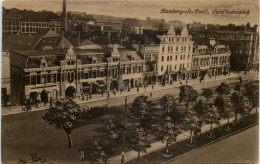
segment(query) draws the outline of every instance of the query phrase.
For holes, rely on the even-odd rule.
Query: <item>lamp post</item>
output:
[[[121,163],[124,163],[124,158],[125,152],[124,154],[125,140],[126,126],[126,117],[127,103],[127,95],[125,98],[125,104],[124,119],[124,126],[123,135],[122,150],[122,154]]]

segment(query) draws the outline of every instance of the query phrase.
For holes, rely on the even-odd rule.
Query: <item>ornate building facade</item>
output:
[[[221,45],[217,45],[214,39],[211,39],[209,45],[199,45],[195,46],[194,51],[192,57],[192,70],[191,74],[192,78],[196,78],[200,77],[201,78],[207,75],[210,77],[214,76],[223,75],[227,75],[230,71],[230,61],[231,53],[228,47],[229,46]]]

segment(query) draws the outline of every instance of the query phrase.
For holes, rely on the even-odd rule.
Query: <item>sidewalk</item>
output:
[[[143,156],[149,153],[159,150],[163,148],[165,148],[166,144],[161,142],[162,141],[158,141],[151,144],[151,149],[150,147],[147,151],[147,153],[141,153],[141,156]],[[138,155],[136,151],[132,150],[133,151],[126,152],[125,155],[124,160],[125,158],[125,162],[135,159],[139,156]],[[177,136],[177,142],[179,142],[188,139],[190,136],[190,132],[189,130],[182,133]],[[109,159],[108,158],[108,163],[115,164],[120,164],[122,156],[120,155],[113,157]],[[201,133],[206,132],[210,130],[210,124],[207,124],[202,126]],[[214,129],[220,126],[227,124],[227,120],[225,119],[226,120],[221,120],[219,125],[213,124],[213,129]],[[231,117],[233,118],[230,118],[230,124],[233,120],[234,122],[235,117]],[[239,115],[238,114],[238,119],[242,118]]]
[[[176,88],[180,86],[181,86],[180,82],[182,82],[182,86],[186,84],[186,81],[184,80],[181,81],[179,81],[172,83],[174,84],[167,84],[163,87],[159,84],[154,85],[154,87],[152,90],[152,86],[150,86],[145,89],[142,86],[139,90],[139,92],[138,93],[136,88],[132,88],[130,92],[125,91],[121,92],[123,93],[117,92],[115,96],[114,95],[111,91],[109,100],[120,97],[124,97],[132,95],[136,95],[141,94],[155,92],[159,90],[166,90],[172,88]],[[104,95],[102,97],[101,94],[93,94],[91,99],[87,100],[82,100],[78,98],[76,98],[73,100],[79,104],[85,104],[89,103],[103,100],[107,100],[107,93],[104,93]],[[3,107],[2,106],[1,114],[2,116],[7,115],[20,113],[24,113],[26,111],[22,111],[22,107],[20,104],[19,106]],[[219,81],[221,80],[233,78],[241,76],[241,75],[233,73],[229,74],[231,75],[224,76],[224,75],[210,78],[206,78],[204,83],[206,84],[207,82],[214,81]],[[37,108],[34,106],[32,106],[32,111],[35,111],[44,110],[50,107],[48,102],[46,106],[44,106],[42,102],[40,105],[39,103],[39,108]],[[199,79],[192,79],[188,81],[188,85],[192,85],[199,84]],[[156,97],[156,95],[152,97]],[[200,82],[203,83],[203,82],[204,81]]]

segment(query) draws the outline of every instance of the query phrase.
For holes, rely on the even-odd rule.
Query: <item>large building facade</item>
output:
[[[217,45],[215,41],[215,39],[211,39],[209,45],[197,45],[194,50],[192,57],[192,70],[191,75],[193,79],[195,78],[199,78],[203,79],[206,75],[210,78],[214,76],[225,75],[229,74],[230,70],[230,63],[231,53],[228,47],[229,46],[221,45]]]
[[[168,33],[164,35],[158,36],[161,40],[160,45],[158,59],[158,76],[161,83],[167,83],[171,81],[183,80],[188,79],[190,78],[190,74],[192,59],[193,44],[192,37],[188,32],[187,28],[185,25],[184,27],[180,33],[176,34],[176,32],[173,26],[170,26]]]

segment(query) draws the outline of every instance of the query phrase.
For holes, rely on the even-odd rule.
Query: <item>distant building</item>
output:
[[[1,89],[1,102],[2,102],[1,106],[6,106],[11,105],[11,81],[10,64],[10,55],[9,51],[3,50],[2,51],[2,69],[1,78],[2,82]]]

